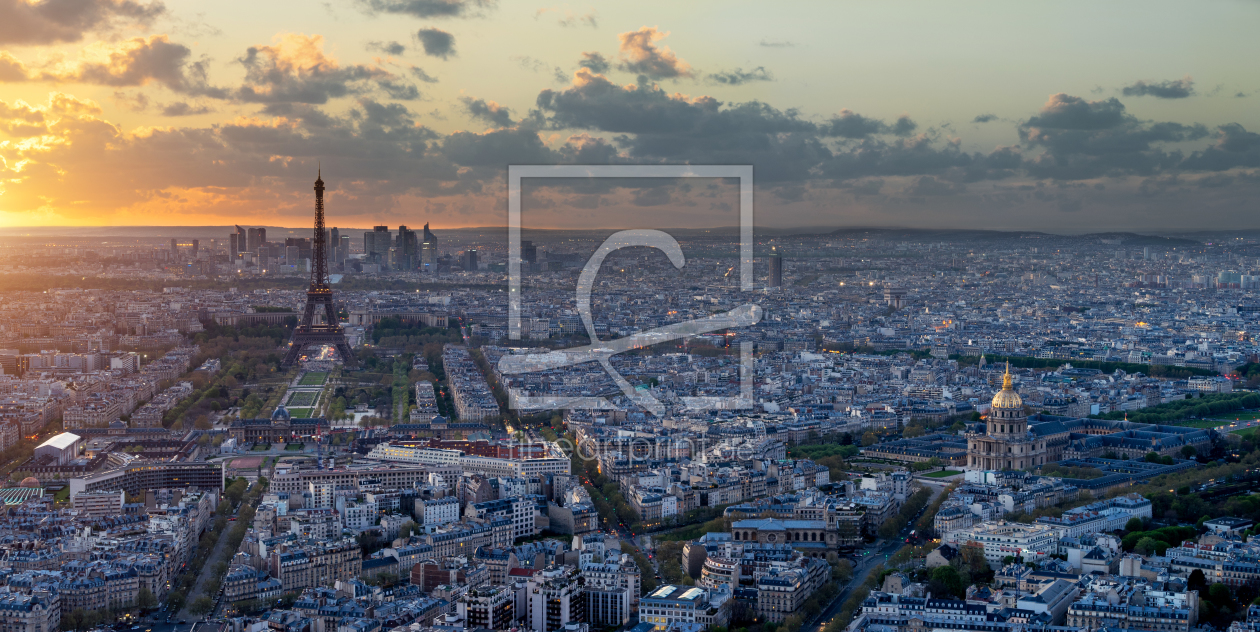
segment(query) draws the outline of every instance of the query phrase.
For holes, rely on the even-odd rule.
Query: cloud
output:
[[[1241,124],[1231,123],[1217,127],[1215,135],[1215,142],[1210,146],[1202,150],[1194,152],[1185,159],[1179,166],[1184,169],[1202,171],[1223,171],[1236,168],[1251,168],[1260,167],[1260,133],[1248,131]]]
[[[29,71],[24,64],[9,53],[4,51],[0,51],[0,82],[18,82],[27,81],[30,77]]]
[[[141,91],[130,94],[123,91],[115,91],[113,95],[116,103],[118,105],[132,111],[137,112],[145,111],[148,107],[150,103],[148,96]]]
[[[165,13],[165,5],[157,1],[147,4],[126,0],[0,0],[0,45],[42,45],[80,41],[89,32],[109,30],[124,25],[146,26]]]
[[[763,67],[758,67],[746,72],[741,68],[737,68],[731,71],[724,71],[716,73],[711,73],[706,77],[710,83],[730,85],[741,85],[747,83],[759,81],[775,81],[773,75]]]
[[[1121,93],[1125,96],[1152,96],[1164,99],[1175,99],[1186,98],[1195,94],[1192,77],[1188,76],[1182,79],[1151,83],[1143,81],[1138,81],[1134,84],[1123,88]]]
[[[83,61],[68,70],[42,71],[37,79],[64,82],[75,82],[120,87],[143,86],[156,83],[178,93],[223,98],[228,97],[228,90],[210,85],[207,76],[208,62],[204,60],[192,61],[190,48],[182,44],[171,42],[166,35],[155,35],[145,38],[132,38],[109,52],[106,61]]]
[[[215,111],[211,108],[204,105],[196,105],[185,102],[174,102],[163,106],[161,112],[162,116],[175,117],[197,115],[209,113]]]
[[[464,166],[505,168],[510,164],[553,164],[557,162],[557,155],[543,143],[535,131],[526,129],[509,129],[492,130],[483,134],[465,132],[456,132],[447,137],[442,145],[442,154],[455,163]]]
[[[420,93],[417,87],[412,84],[388,80],[381,80],[376,83],[380,89],[392,99],[399,100],[415,100],[420,98]]]
[[[276,37],[274,45],[250,47],[239,61],[246,69],[244,84],[235,93],[235,97],[245,102],[268,103],[291,102],[295,103],[322,104],[331,99],[363,94],[382,89],[393,98],[417,98],[418,92],[413,87],[409,88],[390,72],[377,67],[362,65],[341,66],[336,60],[324,54],[322,35],[307,36],[302,34],[284,34]]]
[[[946,181],[937,178],[933,176],[922,176],[917,178],[911,186],[906,189],[906,194],[914,197],[950,195],[962,192],[966,189],[965,185]]]
[[[978,115],[973,119],[972,123],[987,123],[998,119],[997,115],[987,113]]]
[[[409,69],[409,73],[421,81],[427,83],[437,83],[439,80],[429,75],[421,68],[412,65]]]
[[[828,136],[854,139],[858,139],[885,132],[887,127],[883,122],[876,119],[865,117],[845,108],[836,116],[829,120],[823,129],[823,135]]]
[[[891,132],[895,135],[900,136],[907,136],[913,133],[918,128],[917,124],[906,115],[901,115],[891,128]]]
[[[617,64],[620,70],[642,75],[652,79],[664,79],[684,77],[692,77],[690,66],[678,57],[667,47],[657,47],[656,42],[668,36],[669,33],[660,31],[655,27],[644,26],[638,30],[619,34],[621,63]]]
[[[668,204],[672,201],[672,194],[669,188],[665,187],[647,187],[634,190],[632,197],[631,203],[637,206],[643,207],[662,206]]]
[[[380,42],[382,41],[371,41],[366,46],[366,50],[379,52],[388,55],[393,55],[397,56],[405,53],[406,47],[402,44],[396,41]]]
[[[424,19],[439,18],[472,17],[478,16],[493,8],[496,3],[492,0],[360,0],[360,4],[372,13],[382,13],[401,14]]]
[[[513,123],[510,110],[492,101],[467,97],[461,97],[461,101],[467,114],[472,118],[482,120],[498,127],[511,127]]]
[[[453,34],[431,27],[418,30],[417,37],[422,45],[426,55],[445,59],[456,54],[454,48],[454,39]]]
[[[1062,93],[1052,95],[1042,108],[1040,114],[1029,119],[1025,126],[1029,128],[1044,128],[1066,130],[1097,130],[1115,127],[1126,121],[1125,106],[1114,97],[1103,101],[1090,101]]]
[[[759,42],[759,46],[770,48],[791,48],[797,45],[793,42],[784,40],[778,41],[772,41],[763,39]]]
[[[611,66],[609,61],[599,52],[582,52],[583,59],[579,61],[579,66],[587,69],[596,74],[603,74],[607,73]]]
[[[900,136],[907,136],[913,133],[918,125],[906,115],[901,115],[891,127],[880,120],[866,117],[845,108],[821,127],[821,132],[823,136],[851,139],[860,139],[879,134],[892,134]]]
[[[550,13],[554,13],[558,15],[557,24],[563,27],[584,26],[588,26],[592,28],[598,28],[597,14],[593,9],[585,13],[581,14],[576,13],[570,9],[548,8],[537,9],[535,16],[535,20],[539,19],[544,15]]]
[[[1174,169],[1184,159],[1179,151],[1165,149],[1164,145],[1203,139],[1210,134],[1205,126],[1166,122],[1141,121],[1127,113],[1123,104],[1114,98],[1100,101],[1090,101],[1060,93],[1051,96],[1040,112],[1019,127],[1020,138],[1030,146],[1044,148],[1043,154],[1025,162],[1024,166],[1033,176],[1072,180],[1124,174],[1147,175],[1166,169]]]
[[[47,131],[46,119],[45,115],[46,109],[32,106],[20,101],[11,105],[0,100],[0,130],[11,137],[22,138],[44,135]],[[0,159],[0,165],[4,161]]]

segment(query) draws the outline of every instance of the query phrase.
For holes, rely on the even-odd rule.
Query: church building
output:
[[[968,469],[987,470],[1022,470],[1036,467],[1057,459],[1048,459],[1048,442],[1065,443],[1068,434],[1065,428],[1055,424],[1058,436],[1042,436],[1041,432],[1030,430],[1022,399],[1014,390],[1008,364],[1006,372],[1003,377],[1003,387],[993,398],[989,414],[980,433],[980,425],[966,433],[968,444]]]

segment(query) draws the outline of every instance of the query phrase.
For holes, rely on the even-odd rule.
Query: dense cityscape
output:
[[[49,238],[8,257],[0,329],[0,442],[8,477],[0,526],[0,620],[12,632],[113,629],[242,632],[452,632],[458,630],[744,632],[955,630],[1250,630],[1259,625],[1260,550],[1250,540],[1259,518],[1257,346],[1260,245],[1252,238],[1213,241],[1119,233],[1074,236],[976,231],[842,230],[758,236],[750,284],[741,279],[734,236],[720,231],[676,231],[685,266],[648,247],[611,252],[594,270],[590,303],[573,291],[606,233],[544,230],[510,250],[496,231],[324,228],[322,177],[317,182],[316,231],[233,226],[222,235]],[[695,321],[719,323],[700,333],[669,334]],[[521,287],[519,309],[506,299],[516,269]],[[754,320],[729,317],[750,303]]]

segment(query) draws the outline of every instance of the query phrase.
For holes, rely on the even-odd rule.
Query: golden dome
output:
[[[1013,389],[1012,380],[1009,370],[1009,363],[1007,363],[1006,371],[1003,377],[1003,386],[1002,390],[995,394],[992,400],[991,405],[993,409],[998,409],[1013,410],[1022,409],[1023,405],[1022,399]]]

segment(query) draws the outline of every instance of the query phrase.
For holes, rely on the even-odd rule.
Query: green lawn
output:
[[[304,447],[304,443],[287,443],[285,447],[286,451],[301,451]]]
[[[1236,434],[1243,437],[1249,437],[1254,435],[1259,427],[1251,427],[1237,430],[1231,431],[1232,434]]]
[[[299,391],[294,393],[288,398],[287,406],[304,407],[308,407],[313,406],[320,393],[313,391]]]
[[[1250,421],[1260,419],[1260,411],[1239,411],[1234,413],[1230,413],[1223,416],[1222,419],[1229,421],[1241,420]]]
[[[328,372],[307,372],[300,380],[299,384],[303,386],[322,386],[326,381],[328,376]]]
[[[312,408],[300,407],[302,408],[289,408],[288,410],[291,418],[309,418],[313,410]]]
[[[253,446],[252,451],[266,451],[270,449],[270,443],[258,443]]]
[[[1187,420],[1175,422],[1168,425],[1198,428],[1214,428],[1227,425],[1233,422],[1235,420]]]
[[[942,471],[938,471],[927,473],[921,475],[926,477],[941,478],[956,475],[964,472],[952,470],[944,470]]]

